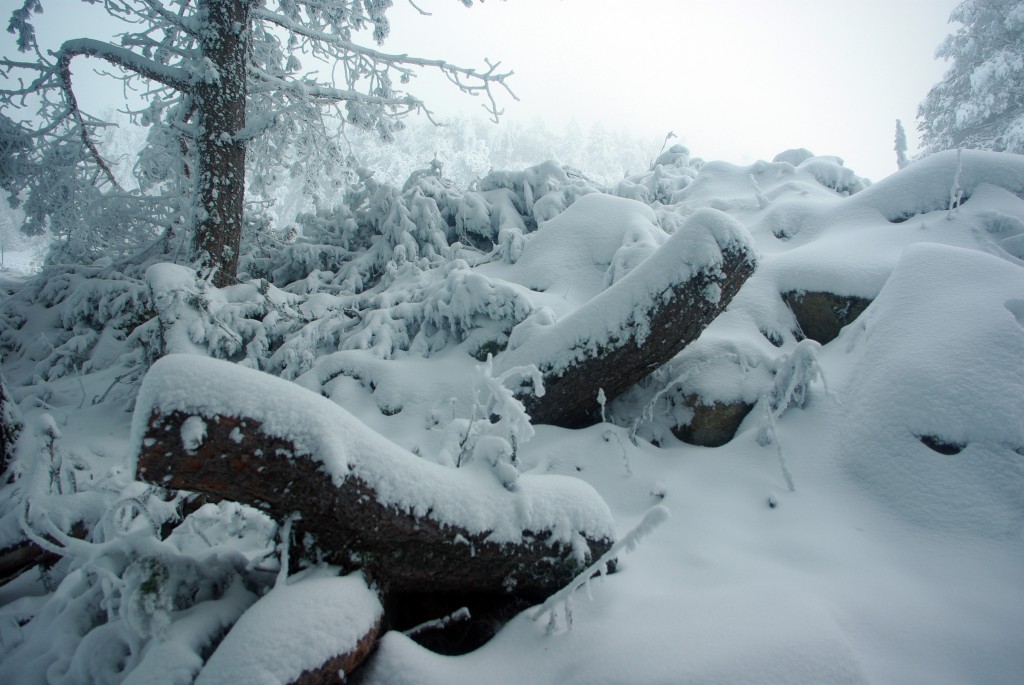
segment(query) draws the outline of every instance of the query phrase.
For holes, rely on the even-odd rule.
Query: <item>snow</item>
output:
[[[353,652],[361,640],[381,621],[383,610],[376,592],[369,588],[360,574],[340,577],[327,575],[301,578],[275,587],[245,612],[220,644],[195,681],[196,685],[215,685],[232,682],[260,685],[286,685],[296,681],[304,671],[317,669],[329,659]]]
[[[1024,194],[1024,158],[1020,155],[1002,154],[979,150],[949,150],[932,155],[877,183],[852,200],[854,206],[865,204],[875,209],[890,221],[901,221],[920,214],[948,208],[956,185],[966,199],[981,185],[988,184],[1003,188],[1018,196]]]
[[[535,290],[564,292],[568,290],[580,290],[591,293],[599,291],[616,281],[638,262],[656,250],[668,237],[657,224],[655,214],[647,205],[631,200],[600,194],[590,194],[580,198],[555,218],[543,223],[526,244],[512,272],[516,281]]]
[[[845,468],[872,494],[922,527],[956,528],[961,534],[1017,538],[1024,529],[1020,484],[1024,466],[1018,450],[1024,443],[1024,337],[1020,325],[1005,305],[1024,294],[1020,267],[984,253],[934,245],[909,247],[855,335],[861,338],[845,403],[859,421],[845,427],[841,453]],[[951,458],[932,451],[918,440],[923,436],[935,437],[946,443],[964,446],[964,450]]]
[[[838,160],[798,149],[748,166],[694,162],[673,147],[652,170],[621,181],[615,195],[578,192],[551,168],[497,174],[464,205],[463,220],[498,240],[495,212],[517,254],[461,252],[424,267],[408,260],[365,293],[348,293],[326,270],[268,287],[255,280],[222,290],[206,286],[181,265],[155,265],[142,281],[95,266],[53,274],[39,287],[4,283],[3,372],[26,425],[12,469],[20,478],[0,489],[0,530],[4,545],[32,534],[71,549],[59,565],[0,587],[0,682],[176,682],[204,681],[285,682],[380,616],[361,582],[322,569],[256,596],[279,575],[276,523],[230,501],[203,505],[161,540],[154,534],[183,502],[136,481],[133,459],[149,411],[186,408],[197,417],[182,439],[199,440],[201,417],[219,413],[255,415],[271,433],[294,440],[337,480],[356,475],[373,484],[385,501],[506,540],[539,523],[569,542],[586,526],[628,543],[635,528],[650,534],[610,574],[572,585],[543,612],[534,607],[513,618],[482,648],[457,658],[434,654],[399,632],[387,632],[359,676],[368,685],[486,682],[495,685],[647,682],[1017,684],[1024,669],[1024,227],[1024,165],[1018,155],[966,151],[935,154],[870,187]],[[758,266],[728,307],[694,344],[630,392],[605,401],[605,422],[582,430],[525,425],[498,385],[503,372],[539,358],[562,364],[573,341],[631,327],[631,303],[688,270],[715,266],[722,244],[752,245]],[[865,312],[826,345],[800,340],[782,292],[828,292],[873,300]],[[674,438],[679,395],[756,405],[732,441],[717,449],[687,445]],[[161,564],[180,594],[142,592]],[[131,390],[156,350],[170,352],[148,369],[130,430]],[[476,460],[455,469],[474,423]],[[79,517],[92,526],[88,541],[62,534]],[[635,278],[641,258],[656,266],[651,276]],[[534,216],[525,214],[525,183],[529,182]],[[208,652],[233,623],[215,656]],[[137,316],[152,304],[156,320]]]

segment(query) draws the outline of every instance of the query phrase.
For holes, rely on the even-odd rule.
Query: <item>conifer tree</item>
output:
[[[894,151],[896,152],[898,170],[906,167],[909,162],[907,156],[907,141],[905,132],[901,120],[897,119],[896,121]]]
[[[971,148],[1024,153],[1024,0],[965,0],[953,10],[950,20],[962,25],[937,48],[936,55],[952,62],[942,81],[932,88],[918,109],[919,127],[927,153],[956,148]]]
[[[110,196],[121,192],[120,183],[95,144],[97,133],[111,123],[89,115],[79,106],[71,66],[81,57],[99,58],[117,69],[118,76],[148,99],[148,108],[136,115],[162,130],[162,150],[178,157],[174,177],[186,199],[179,223],[165,217],[153,223],[171,231],[174,222],[191,226],[192,259],[221,286],[233,282],[236,273],[246,188],[246,155],[251,143],[277,128],[288,127],[293,135],[324,128],[324,116],[335,113],[349,123],[389,138],[408,114],[427,111],[421,99],[403,89],[420,68],[441,72],[463,92],[484,97],[486,107],[495,119],[500,113],[493,94],[511,75],[489,61],[483,69],[466,68],[438,60],[386,53],[358,42],[367,32],[379,46],[389,34],[391,0],[96,0],[85,0],[126,25],[118,44],[89,38],[72,39],[49,53],[38,45],[32,15],[43,11],[42,0],[26,0],[13,12],[9,26],[21,51],[33,55],[28,61],[1,59],[0,68],[13,84],[0,91],[0,109],[17,110],[32,102],[37,106],[36,127],[27,133],[34,151],[22,160],[22,190],[49,197],[32,211],[37,223],[49,223],[60,208],[108,205]],[[77,210],[66,223],[70,227],[90,222],[90,216]],[[261,164],[281,163],[282,159],[267,158]]]

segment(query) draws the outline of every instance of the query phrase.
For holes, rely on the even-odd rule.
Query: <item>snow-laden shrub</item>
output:
[[[550,161],[519,172],[493,172],[469,189],[461,191],[441,175],[440,165],[414,172],[402,188],[377,181],[370,172],[361,169],[357,181],[347,188],[336,206],[321,207],[314,213],[300,215],[297,219],[302,235],[283,245],[275,257],[271,248],[242,259],[242,270],[251,277],[264,277],[283,288],[298,292],[302,287],[299,283],[313,271],[321,272],[318,288],[357,293],[369,290],[408,263],[427,270],[454,256],[488,253],[500,247],[506,261],[515,262],[522,250],[527,234],[544,221],[556,216],[578,197],[596,190],[593,184]]]
[[[92,266],[51,266],[46,268],[26,287],[7,300],[0,312],[0,346],[10,364],[13,382],[20,385],[34,376],[46,381],[52,381],[71,374],[84,373],[108,367],[126,351],[124,342],[140,324],[152,315],[147,290],[140,282],[111,266],[99,264]],[[50,323],[43,332],[34,325],[42,321]]]
[[[676,193],[687,187],[697,176],[704,162],[698,158],[691,159],[689,151],[684,145],[675,145],[658,156],[649,170],[629,176],[619,182],[614,191],[616,195],[650,204],[671,204]]]
[[[20,441],[21,451],[11,469],[12,479],[0,493],[0,548],[25,539],[60,560],[38,572],[48,594],[23,597],[5,605],[0,613],[0,676],[5,682],[132,683],[136,675],[164,671],[168,683],[191,683],[207,653],[271,580],[277,564],[273,554],[276,525],[259,512],[233,503],[207,504],[185,518],[185,510],[195,508],[184,493],[173,494],[135,481],[122,463],[103,471],[103,460],[83,457],[80,446],[65,442],[54,419],[44,413],[32,438]]]
[[[537,396],[542,396],[544,392],[540,371],[534,366],[514,367],[494,376],[491,358],[489,354],[486,361],[477,368],[482,387],[475,388],[472,415],[469,419],[457,418],[452,420],[445,429],[440,459],[460,468],[474,463],[488,466],[507,489],[513,490],[519,475],[517,469],[519,448],[533,437],[535,433],[523,404],[507,385],[529,383]]]
[[[819,156],[810,158],[802,162],[797,168],[800,172],[808,172],[822,185],[844,195],[852,195],[866,188],[870,183],[859,177],[850,169],[843,165],[843,160],[834,156]]]

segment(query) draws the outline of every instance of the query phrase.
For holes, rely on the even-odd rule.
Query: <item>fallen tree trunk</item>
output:
[[[573,428],[584,427],[601,421],[600,393],[609,401],[671,359],[696,338],[724,310],[754,269],[757,262],[746,230],[732,218],[716,210],[702,209],[693,214],[662,247],[622,279],[561,321],[539,332],[520,346],[499,355],[495,362],[498,373],[520,366],[535,365],[544,377],[544,395],[534,396],[531,385],[517,392],[533,422]]]
[[[0,587],[18,577],[28,570],[37,566],[48,568],[60,561],[60,555],[39,546],[36,542],[29,540],[23,540],[0,550]],[[78,539],[86,539],[88,532],[87,524],[83,521],[76,521],[65,534]],[[50,542],[59,547],[59,543],[50,538]]]
[[[256,506],[281,522],[297,512],[296,540],[315,539],[303,554],[364,573],[386,591],[400,593],[501,593],[540,599],[568,582],[613,544],[614,528],[606,505],[590,487],[574,478],[523,475],[515,492],[508,492],[491,473],[446,468],[420,459],[385,440],[332,402],[295,384],[231,364],[189,355],[172,355],[155,364],[144,382],[137,408],[138,478],[160,486],[195,491]]]

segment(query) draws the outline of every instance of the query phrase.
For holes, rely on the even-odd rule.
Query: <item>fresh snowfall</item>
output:
[[[6,575],[0,586],[0,683],[288,684],[323,666],[365,685],[700,683],[1011,685],[1024,680],[1024,156],[956,149],[927,157],[872,185],[835,158],[796,148],[748,166],[700,159],[678,144],[662,152],[647,170],[609,185],[555,162],[488,174],[467,187],[447,179],[440,164],[413,173],[403,187],[363,174],[344,193],[273,237],[247,237],[237,284],[218,289],[169,257],[128,265],[109,259],[0,274],[0,342],[4,436],[11,448],[0,491],[0,547]],[[154,443],[152,416],[188,415],[170,439],[186,461],[217,440],[244,450],[254,428],[295,447],[284,466],[311,459],[324,488],[361,482],[384,510],[407,513],[432,530],[459,530],[451,545],[527,546],[530,534],[580,565],[560,589],[495,612],[470,596],[406,626],[355,556],[347,567],[292,532],[302,519],[273,516],[267,494],[301,485],[271,482],[246,502],[171,487],[178,473],[155,474],[139,465]],[[590,426],[569,429],[530,421],[528,407],[544,393],[544,380],[625,339],[642,346],[676,332],[653,328],[644,308],[689,275],[719,273],[728,251],[744,250],[753,273],[697,339],[623,392],[594,392]],[[724,296],[712,283],[691,304],[712,307]],[[444,596],[457,596],[464,569],[451,567]],[[222,437],[212,416],[238,423]],[[483,638],[458,640],[474,621]],[[509,575],[503,589],[515,598],[518,580]]]

